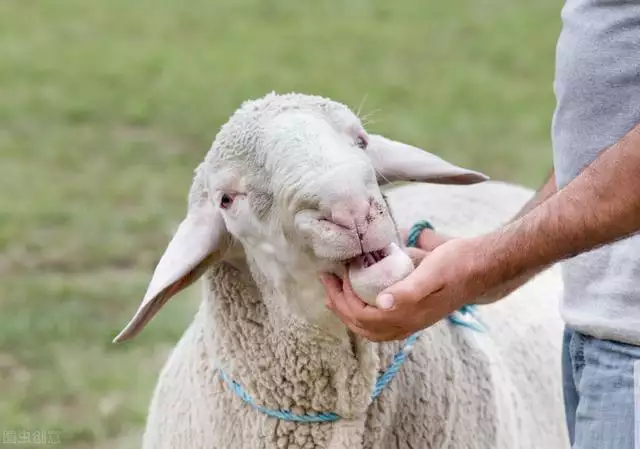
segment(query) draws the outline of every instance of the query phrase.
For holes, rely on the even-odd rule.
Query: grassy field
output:
[[[491,0],[408,1],[358,0],[327,2],[272,0],[174,0],[44,1],[2,0],[0,12],[0,442],[18,432],[57,431],[64,448],[135,448],[154,382],[167,350],[179,337],[195,312],[196,289],[189,290],[167,306],[138,339],[119,347],[110,343],[140,301],[155,263],[184,211],[193,169],[206,152],[219,127],[242,101],[274,91],[295,91],[325,95],[357,108],[364,100],[363,113],[375,112],[371,129],[419,145],[457,163],[487,172],[492,177],[537,186],[551,163],[549,128],[553,105],[553,61],[561,5],[557,1]],[[39,446],[35,440],[19,447]]]

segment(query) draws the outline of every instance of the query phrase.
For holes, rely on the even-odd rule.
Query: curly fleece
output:
[[[562,323],[557,311],[562,282],[555,268],[544,273],[502,302],[480,308],[482,320],[489,330],[485,335],[451,325],[445,320],[425,330],[396,377],[373,403],[369,398],[377,376],[389,364],[402,342],[374,343],[340,332],[324,332],[318,325],[294,318],[283,301],[265,267],[248,257],[235,245],[239,257],[210,266],[201,280],[203,300],[194,319],[163,367],[151,402],[143,442],[144,449],[529,449],[564,449],[569,447],[563,420],[560,378],[560,350]],[[426,217],[442,232],[462,236],[488,231],[514,215],[532,193],[528,189],[489,181],[470,188],[416,183],[390,189],[385,196],[398,227],[405,228]],[[287,108],[303,108],[311,113],[332,109],[324,118],[336,120],[335,126],[354,120],[345,108],[318,97],[267,95],[263,100],[244,104],[222,128],[204,162],[198,167],[189,197],[190,207],[206,199],[206,174],[212,167],[237,168],[260,175],[260,169],[272,170],[260,156],[242,157],[254,145],[264,120]],[[218,376],[221,368],[262,406],[302,413],[327,410],[344,417],[336,423],[308,424],[286,422],[270,418],[242,402]],[[266,208],[270,198],[258,198]]]
[[[267,309],[259,287],[261,280],[250,267],[220,263],[208,271],[202,284],[204,299],[194,320],[171,354],[161,374],[151,403],[143,448],[286,449],[561,449],[569,447],[564,425],[561,398],[559,355],[562,324],[556,308],[562,284],[555,268],[544,273],[502,302],[481,307],[481,318],[490,331],[482,335],[442,322],[423,331],[415,348],[396,377],[373,404],[368,399],[377,374],[386,367],[401,344],[397,342],[378,344],[355,338],[354,345],[323,339],[313,328],[285,323]],[[406,228],[419,219],[429,218],[441,231],[455,235],[471,235],[491,229],[511,217],[532,193],[528,190],[501,183],[489,182],[470,188],[417,184],[393,188],[385,193],[398,226]],[[262,405],[275,409],[290,409],[300,414],[313,410],[335,411],[346,418],[336,423],[303,424],[280,421],[264,415],[240,401],[217,376],[221,367]]]

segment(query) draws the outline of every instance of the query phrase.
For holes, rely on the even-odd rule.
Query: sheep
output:
[[[200,279],[203,299],[191,323],[163,366],[150,405],[143,440],[143,448],[272,449],[394,449],[417,448],[486,449],[569,448],[564,426],[560,380],[560,348],[562,325],[556,306],[563,285],[555,267],[548,270],[501,302],[480,307],[479,318],[487,329],[485,333],[455,326],[444,320],[419,333],[413,347],[396,374],[376,398],[371,398],[377,378],[407,346],[401,341],[374,343],[353,334],[324,306],[324,292],[317,276],[322,272],[333,272],[379,289],[406,276],[411,271],[398,230],[427,217],[439,230],[452,235],[471,235],[490,230],[512,216],[532,194],[529,189],[488,180],[484,174],[454,165],[416,147],[366,132],[359,118],[345,105],[321,96],[271,93],[242,105],[221,128],[202,163],[197,167],[188,197],[188,210],[155,269],[146,293],[133,318],[113,341],[120,342],[134,338],[169,299]],[[328,422],[298,422],[268,413],[287,412],[289,417],[330,416]],[[376,255],[372,267],[362,262]],[[396,181],[415,182],[399,186],[390,184]]]

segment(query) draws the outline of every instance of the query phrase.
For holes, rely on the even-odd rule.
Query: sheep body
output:
[[[498,410],[497,423],[513,440],[504,447],[530,448],[569,448],[562,398],[561,353],[563,322],[559,313],[559,303],[563,288],[560,266],[556,264],[501,301],[479,307],[479,314],[487,329],[485,334],[465,332],[465,336],[477,343],[491,368],[492,388],[502,396],[505,408]],[[467,237],[489,232],[514,217],[535,192],[527,188],[507,183],[491,181],[469,187],[450,186],[427,184],[410,184],[390,189],[387,196],[398,226],[407,228],[417,221],[426,218],[440,231],[449,235]],[[491,446],[472,445],[469,447],[495,447]]]
[[[144,440],[144,448],[272,449],[352,448],[375,449],[435,448],[468,449],[568,449],[561,398],[560,351],[562,325],[557,305],[562,288],[561,277],[554,266],[501,302],[480,307],[480,318],[489,330],[483,334],[449,324],[444,320],[423,331],[410,357],[379,398],[371,404],[369,396],[376,377],[389,363],[402,342],[377,344],[358,339],[353,347],[343,341],[334,341],[302,321],[282,327],[275,323],[258,288],[262,280],[246,265],[221,263],[208,270],[202,283],[204,299],[194,319],[163,368],[151,402]],[[397,226],[407,228],[420,219],[429,219],[443,233],[460,236],[473,235],[491,230],[513,216],[531,196],[531,190],[498,182],[488,182],[471,187],[414,184],[392,187],[385,192]],[[272,419],[243,403],[218,376],[221,368],[263,406],[303,413],[310,409],[339,412],[346,418],[335,423],[299,424]]]

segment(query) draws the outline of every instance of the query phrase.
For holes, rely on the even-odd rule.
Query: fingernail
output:
[[[394,297],[390,294],[389,293],[385,293],[378,297],[377,303],[379,308],[384,309],[388,309],[392,307],[394,301]]]

